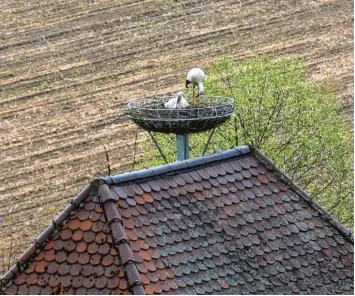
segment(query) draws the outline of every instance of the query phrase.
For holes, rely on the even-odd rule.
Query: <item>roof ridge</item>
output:
[[[159,176],[163,174],[175,174],[184,170],[195,168],[195,167],[213,163],[218,161],[225,160],[250,153],[251,151],[249,145],[243,145],[221,152],[208,155],[170,163],[147,169],[124,173],[113,176],[107,176],[101,179],[105,183],[109,185],[117,185],[124,182],[135,181]]]
[[[127,279],[128,283],[128,289],[135,295],[145,295],[145,291],[143,285],[139,272],[136,266],[136,261],[133,254],[133,251],[130,246],[128,237],[127,237],[123,223],[121,215],[119,212],[116,201],[113,197],[107,184],[101,183],[98,188],[98,196],[100,201],[103,205],[103,208],[106,215],[106,219],[111,231],[114,244],[116,249],[117,249],[121,264],[126,274]]]
[[[278,177],[287,185],[306,201],[310,206],[312,208],[318,212],[320,216],[324,221],[328,222],[336,229],[347,239],[354,244],[354,237],[352,232],[339,222],[333,218],[331,214],[327,211],[315,200],[305,191],[297,185],[284,173],[277,168],[272,160],[271,160],[259,150],[253,146],[249,146],[252,153],[261,161],[267,166],[269,166]]]
[[[10,268],[1,278],[0,286],[5,286],[20,272],[24,271],[26,263],[38,250],[44,248],[47,242],[47,240],[56,230],[60,228],[64,221],[68,219],[72,211],[76,210],[83,201],[88,197],[90,193],[92,188],[92,184],[89,184],[75,197],[71,200],[69,205],[53,220],[51,225],[46,228],[43,232],[36,237],[30,247],[17,259],[17,263]]]

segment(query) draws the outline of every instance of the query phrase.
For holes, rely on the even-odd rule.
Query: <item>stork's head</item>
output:
[[[194,85],[193,84],[191,81],[187,80],[186,81],[185,85],[187,89],[188,88],[190,88]]]
[[[181,91],[180,90],[177,94],[177,102],[179,103],[183,97],[184,95],[185,94]]]

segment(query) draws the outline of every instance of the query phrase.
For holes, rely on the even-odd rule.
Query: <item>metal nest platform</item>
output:
[[[203,95],[200,99],[201,103],[197,105],[190,103],[189,107],[185,109],[168,109],[164,107],[164,103],[177,96],[168,95],[170,96],[141,98],[128,103],[128,114],[130,119],[145,130],[157,132],[181,134],[190,133],[195,133],[213,129],[224,122],[229,119],[234,111],[234,100],[228,97],[208,95]],[[192,100],[188,97],[189,103]]]

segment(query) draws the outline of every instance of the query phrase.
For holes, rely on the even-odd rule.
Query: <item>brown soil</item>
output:
[[[110,1],[106,0],[83,1],[55,0],[33,1],[1,0],[0,8],[0,181],[0,274],[1,270],[1,252],[8,250],[12,239],[15,253],[24,250],[30,243],[83,187],[95,177],[106,174],[105,144],[109,152],[112,170],[116,173],[133,169],[132,164],[135,127],[126,121],[115,121],[127,101],[140,97],[179,91],[184,84],[183,73],[193,66],[206,67],[215,59],[224,55],[231,55],[240,60],[258,52],[265,52],[276,58],[291,57],[303,57],[308,63],[311,77],[316,78],[332,75],[344,98],[344,117],[353,122],[353,10],[351,0],[326,1],[265,1],[259,0],[243,1],[131,0]],[[140,132],[139,140],[145,133]]]

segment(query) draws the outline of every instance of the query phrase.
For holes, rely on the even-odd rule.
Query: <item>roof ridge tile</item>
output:
[[[130,246],[129,241],[123,226],[122,217],[119,213],[116,200],[113,198],[109,188],[107,184],[100,184],[98,190],[99,194],[99,198],[103,206],[106,215],[107,221],[111,231],[115,248],[118,252],[118,255],[123,268],[125,271],[128,283],[128,287],[134,295],[145,295],[145,291],[143,285],[140,275],[136,266],[136,262],[133,253],[133,251]]]
[[[243,145],[219,153],[215,153],[210,155],[198,157],[166,164],[152,168],[137,171],[129,172],[113,176],[108,176],[101,179],[104,183],[111,185],[118,185],[118,184],[135,180],[136,181],[147,178],[155,177],[159,176],[163,174],[176,174],[181,172],[184,170],[193,168],[197,166],[202,166],[208,164],[212,164],[219,161],[247,154],[251,152],[251,151],[248,145]]]

